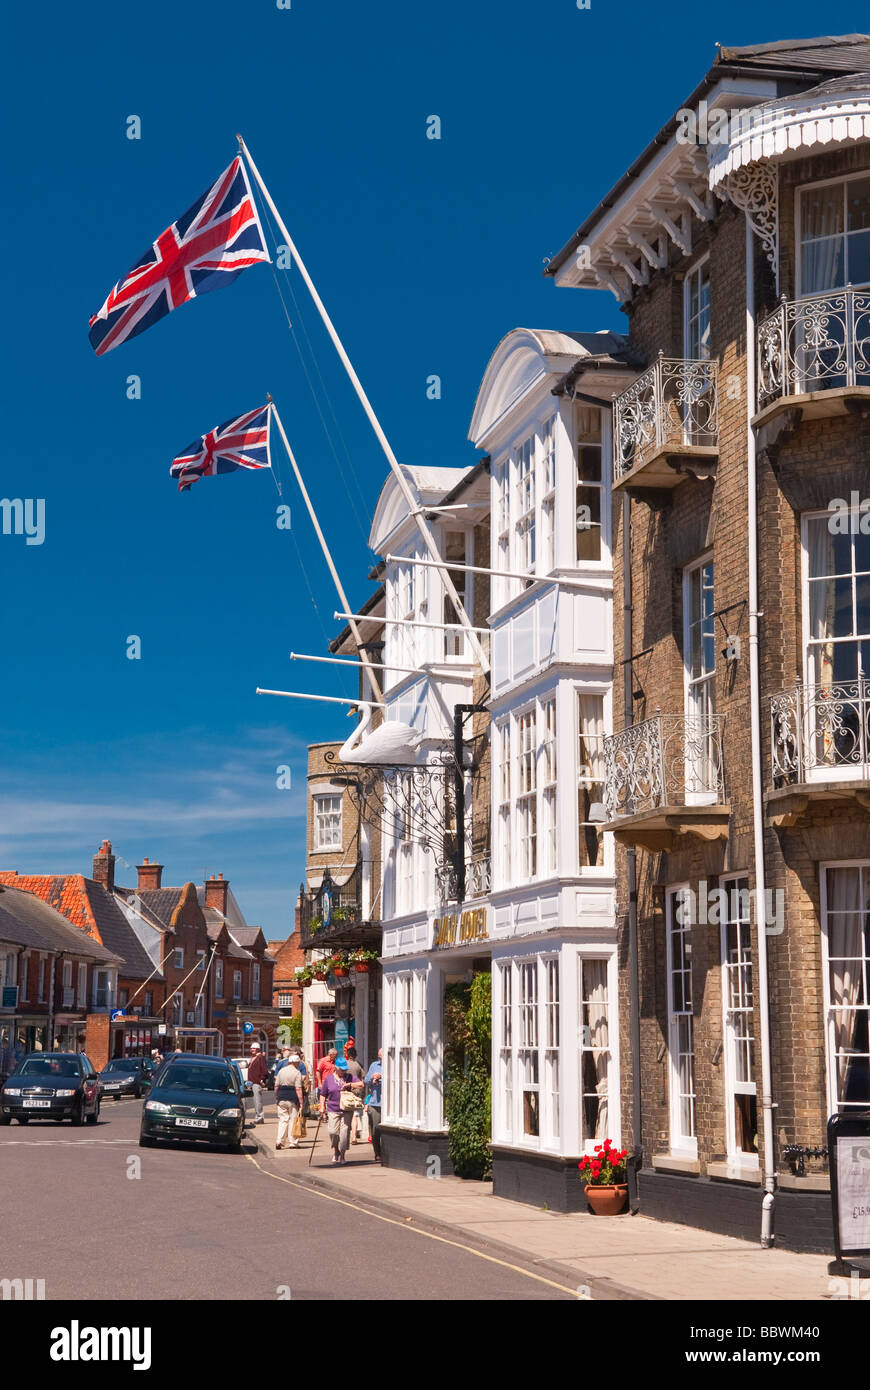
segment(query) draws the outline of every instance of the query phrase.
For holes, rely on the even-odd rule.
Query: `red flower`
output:
[[[601,1151],[603,1146],[601,1145],[596,1145],[595,1148],[595,1152],[597,1153]]]

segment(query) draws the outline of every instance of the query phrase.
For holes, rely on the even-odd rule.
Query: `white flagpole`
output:
[[[267,395],[269,406],[276,423],[311,520],[315,530],[341,602],[347,611],[350,607],[327,544],[291,448],[278,411],[271,395]],[[363,648],[361,635],[354,619],[350,626],[377,702],[382,701],[383,697],[378,680]]]
[[[450,566],[451,570],[484,575],[489,577],[515,579],[533,582],[543,585],[563,586],[589,589],[589,581],[556,575],[539,575],[534,573],[506,571],[488,567],[463,564],[451,561]],[[385,558],[388,563],[392,561],[425,567],[433,567],[433,562],[420,557],[395,556],[388,554]]]
[[[422,515],[418,503],[375,413],[331,320],[273,200],[241,135],[237,135],[240,150],[246,160],[273,215],[360,401],[407,503],[432,559],[440,571],[443,584],[462,626],[467,630],[471,647],[483,671],[489,672],[489,661],[471,623],[432,535]]]
[[[299,692],[273,690],[257,688],[255,692],[257,694],[277,696],[310,700],[320,702],[339,703],[354,707],[387,708],[383,702],[350,699],[346,697],[335,697]]]

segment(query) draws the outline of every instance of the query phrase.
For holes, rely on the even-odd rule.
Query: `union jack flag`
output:
[[[183,303],[233,281],[242,270],[269,258],[244,164],[238,155],[215,183],[189,209],[158,238],[121,281],[116,284],[98,313],[90,319],[89,339],[98,356],[142,332]]]
[[[170,476],[179,478],[178,492],[188,489],[200,478],[233,472],[241,468],[258,469],[271,467],[269,441],[270,406],[268,405],[227,421],[192,442],[173,462],[170,469]]]

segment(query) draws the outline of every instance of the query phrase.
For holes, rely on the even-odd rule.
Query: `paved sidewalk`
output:
[[[758,1301],[826,1299],[832,1295],[827,1256],[763,1249],[752,1243],[638,1215],[613,1217],[555,1213],[492,1196],[492,1183],[467,1182],[453,1177],[434,1179],[376,1165],[368,1142],[351,1146],[345,1166],[331,1165],[324,1124],[309,1167],[316,1118],[308,1121],[308,1136],[299,1149],[275,1152],[276,1121],[273,1102],[266,1107],[266,1122],[247,1131],[259,1149],[257,1160],[273,1172],[347,1198],[368,1207],[506,1259],[514,1259],[572,1287],[588,1286],[593,1299],[682,1299]]]

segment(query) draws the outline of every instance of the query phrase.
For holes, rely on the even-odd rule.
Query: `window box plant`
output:
[[[626,1177],[627,1150],[617,1150],[608,1137],[600,1144],[595,1146],[594,1154],[585,1156],[579,1162],[580,1177],[586,1186],[586,1197],[592,1211],[598,1215],[616,1215],[621,1213],[627,1204],[628,1192]]]

